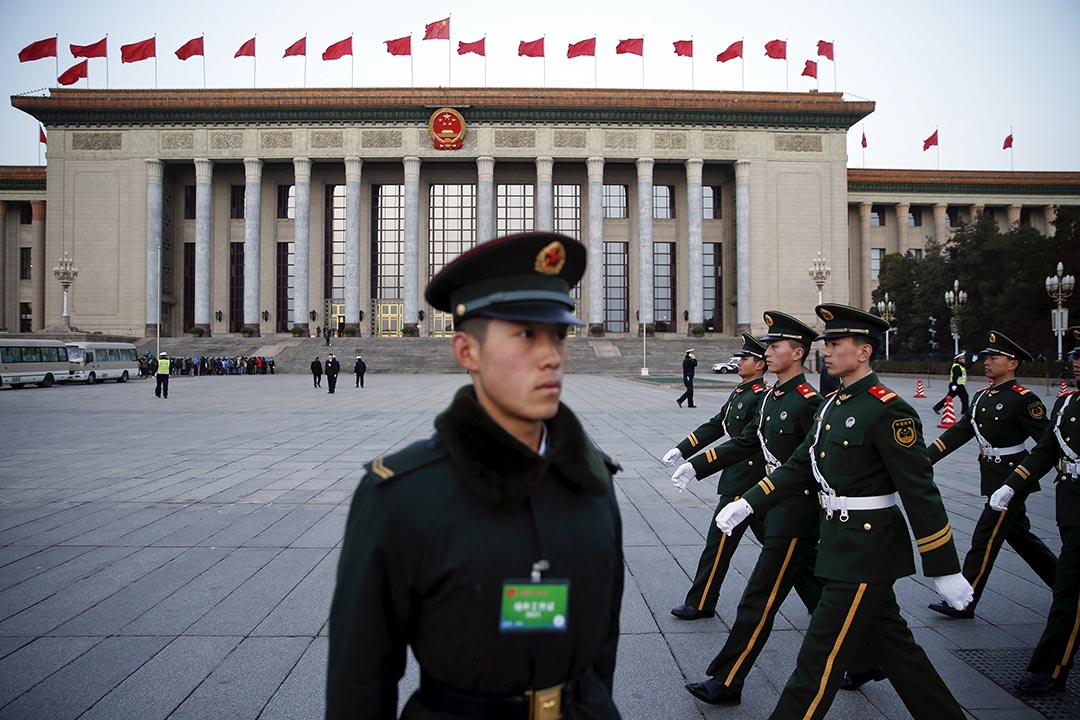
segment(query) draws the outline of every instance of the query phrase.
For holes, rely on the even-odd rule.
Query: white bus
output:
[[[70,380],[91,384],[109,379],[124,383],[131,377],[139,377],[137,350],[133,344],[123,343],[77,341],[66,343],[71,372]]]
[[[69,379],[70,373],[67,348],[62,341],[13,338],[0,338],[0,385],[7,384],[15,388],[20,388],[27,384],[36,384],[40,387],[49,387],[55,383],[63,383]]]

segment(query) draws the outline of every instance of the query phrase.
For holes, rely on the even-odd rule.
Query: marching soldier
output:
[[[1032,391],[1016,383],[1016,371],[1021,362],[1033,360],[1028,352],[999,332],[991,331],[988,335],[989,344],[985,351],[985,374],[993,385],[975,393],[970,411],[928,447],[931,462],[935,463],[974,438],[980,447],[979,463],[982,495],[988,497],[1001,487],[1006,478],[1027,455],[1024,442],[1029,437],[1038,442],[1048,424],[1044,404]],[[1005,514],[985,506],[973,531],[972,544],[963,564],[963,573],[974,589],[973,601],[959,611],[944,602],[931,603],[929,609],[953,618],[972,618],[976,607],[1003,542],[1007,542],[1049,587],[1053,588],[1057,558],[1031,530],[1024,504],[1026,495],[1012,499]],[[1037,480],[1026,487],[1028,493],[1040,490]]]
[[[964,607],[972,597],[971,587],[960,573],[951,528],[934,479],[916,411],[879,382],[869,363],[889,325],[881,318],[848,306],[825,304],[815,310],[824,323],[825,357],[830,373],[841,378],[841,389],[822,406],[810,434],[791,458],[717,515],[717,525],[727,532],[752,515],[765,511],[767,519],[786,500],[816,489],[820,504],[820,544],[815,572],[825,583],[791,675],[771,716],[773,720],[824,718],[840,684],[840,668],[847,667],[857,652],[866,652],[879,660],[912,717],[962,719],[966,717],[902,619],[892,586],[895,580],[915,572],[907,525],[897,503],[902,501],[912,525],[925,572],[934,579],[937,590],[955,607]]]
[[[739,604],[736,621],[722,650],[707,667],[708,680],[687,684],[687,690],[705,703],[721,705],[740,705],[743,682],[770,634],[776,614],[793,585],[810,611],[820,598],[820,585],[812,573],[818,535],[816,498],[809,491],[778,506],[764,516],[765,533],[762,549]],[[783,463],[803,441],[812,426],[815,412],[823,401],[803,375],[802,366],[816,332],[792,316],[770,310],[763,315],[768,331],[762,342],[768,342],[765,358],[770,371],[777,374],[777,382],[761,402],[755,420],[745,426],[741,434],[679,466],[671,481],[682,490],[692,478],[703,478],[741,461],[764,455],[766,473]]]
[[[1056,515],[1062,542],[1053,589],[1053,599],[1045,628],[1027,668],[1027,674],[1017,683],[1016,690],[1022,694],[1045,695],[1063,688],[1074,661],[1078,645],[1077,629],[1080,625],[1080,453],[1080,391],[1075,390],[1058,398],[1051,412],[1048,425],[1037,445],[1006,479],[1005,483],[990,497],[990,508],[1008,515],[1017,499],[1022,499],[1045,473],[1056,466]],[[1072,326],[1066,332],[1076,345],[1072,353],[1073,374],[1080,380],[1080,326]]]
[[[764,356],[766,347],[747,333],[742,333],[743,347],[736,355],[740,358],[737,370],[742,382],[733,390],[718,414],[692,432],[674,448],[668,451],[663,459],[666,464],[680,463],[701,451],[718,439],[738,436],[753,418],[768,388],[763,378],[766,367]],[[732,558],[745,529],[727,538],[711,521],[705,547],[700,557],[696,576],[683,604],[671,610],[672,615],[683,620],[695,620],[714,616],[721,586]],[[717,492],[720,497],[717,511],[754,485],[765,464],[760,450],[755,454],[724,469],[718,481]],[[759,542],[763,542],[764,521],[757,519],[749,524]]]

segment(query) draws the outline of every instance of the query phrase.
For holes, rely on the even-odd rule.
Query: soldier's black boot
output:
[[[861,672],[850,673],[845,672],[839,689],[849,691],[855,691],[869,682],[874,681],[881,681],[887,679],[887,675],[879,665],[875,667]]]
[[[947,603],[943,601],[929,604],[928,608],[945,616],[956,619],[972,619],[974,616],[974,610],[967,608],[961,610],[957,610]]]
[[[671,614],[677,618],[683,620],[694,620],[713,617],[716,613],[713,611],[703,611],[687,604],[683,604],[672,609]]]
[[[1055,679],[1050,674],[1028,672],[1016,685],[1015,689],[1019,694],[1040,696],[1050,694],[1061,689],[1065,686],[1066,677],[1064,676]]]
[[[714,678],[710,678],[705,681],[685,684],[686,689],[696,698],[708,704],[731,706],[741,704],[741,688],[730,688]]]

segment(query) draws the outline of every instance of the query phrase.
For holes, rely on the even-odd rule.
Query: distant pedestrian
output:
[[[171,364],[166,352],[162,350],[157,361],[155,397],[167,399],[170,375]]]
[[[366,364],[360,355],[357,355],[354,367],[354,372],[356,379],[356,387],[360,388],[364,388],[364,375],[367,368]]]
[[[968,393],[966,387],[967,376],[965,352],[960,352],[954,358],[950,371],[950,382],[947,395],[933,406],[934,413],[940,414],[947,398],[959,397],[961,402],[960,416],[966,414],[968,410]]]
[[[331,353],[326,361],[324,371],[326,375],[328,383],[328,393],[332,394],[335,392],[337,377],[340,371],[340,365],[335,356]]]
[[[323,328],[323,335],[325,342],[326,347],[331,345],[331,332],[329,326]]]
[[[687,350],[682,363],[682,377],[685,388],[684,394],[679,397],[676,401],[680,408],[685,400],[689,408],[695,408],[694,399],[694,390],[693,383],[696,367],[698,363],[693,348]]]
[[[313,376],[313,383],[315,388],[321,387],[321,380],[323,372],[323,366],[317,355],[310,365],[310,369]]]

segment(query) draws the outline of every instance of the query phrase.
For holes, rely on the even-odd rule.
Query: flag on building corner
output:
[[[824,57],[831,61],[834,61],[834,50],[833,43],[819,40],[817,44],[817,56]]]
[[[301,38],[284,50],[283,58],[293,56],[302,56],[306,57],[306,36]]]
[[[22,63],[50,57],[57,57],[57,37],[52,37],[29,44],[19,52],[19,61]]]
[[[233,58],[246,57],[255,57],[256,51],[256,39],[254,37],[242,44],[235,54]]]
[[[43,125],[39,125],[39,144],[47,144],[47,137],[45,133]]]
[[[59,76],[58,81],[61,85],[72,85],[80,79],[88,78],[88,60],[84,60],[78,63],[67,70]]]
[[[717,57],[717,61],[722,63],[737,58],[743,58],[743,41],[741,40],[733,43],[721,53]]]
[[[425,27],[425,33],[423,40],[439,39],[450,40],[450,17],[447,18],[427,24]]]
[[[673,41],[674,53],[678,56],[689,57],[693,57],[693,40],[686,40],[684,41]]]
[[[127,45],[121,45],[121,63],[132,63],[142,61],[147,59],[156,58],[156,38],[152,38]]]
[[[544,57],[544,37],[534,41],[519,41],[518,56],[535,57]]]
[[[1005,137],[1003,144],[1002,149],[1009,149],[1013,147],[1013,134],[1011,133]]]
[[[101,40],[95,43],[86,46],[70,45],[70,50],[73,57],[80,58],[92,58],[107,57],[107,36]]]
[[[595,57],[596,43],[596,37],[569,44],[567,54],[567,58],[572,58],[586,56],[591,56]]]
[[[352,36],[342,40],[332,44],[326,48],[322,55],[322,60],[327,61],[339,59],[345,56],[353,56]]]
[[[486,57],[485,43],[486,37],[473,42],[467,42],[459,41],[457,53],[460,55],[471,53]]]
[[[406,56],[411,55],[411,36],[404,36],[404,37],[392,40],[384,41],[384,43],[387,47],[387,52],[392,55],[399,56]]]
[[[643,38],[632,38],[619,41],[616,47],[616,54],[634,54],[639,56],[643,56]]]
[[[862,133],[861,143],[861,147],[865,149],[868,144],[866,135],[864,130]]]
[[[938,132],[937,128],[929,137],[924,140],[923,147],[923,152],[934,146],[938,146],[939,143]]]
[[[805,76],[817,79],[817,62],[810,60],[805,61],[805,66],[800,76]]]
[[[765,55],[773,59],[786,59],[786,41],[777,39],[773,39],[765,44]]]
[[[187,42],[174,52],[179,60],[184,61],[194,56],[201,56],[205,57],[204,48],[204,38],[200,36],[192,39]]]

